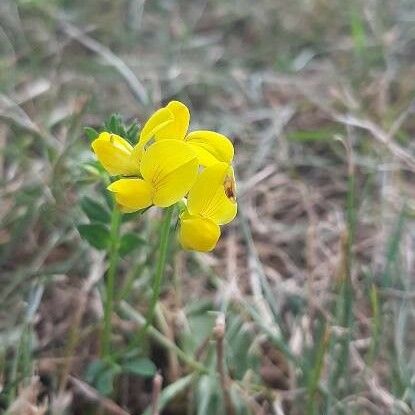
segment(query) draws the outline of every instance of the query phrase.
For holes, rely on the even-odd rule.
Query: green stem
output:
[[[140,344],[148,329],[152,324],[154,317],[157,303],[160,295],[163,278],[165,271],[166,262],[169,245],[170,227],[175,205],[166,208],[161,228],[159,246],[159,256],[153,281],[152,292],[152,297],[146,317],[146,321],[144,325],[137,334],[130,344],[129,349],[134,348],[135,346]]]
[[[120,226],[121,222],[121,213],[118,208],[114,206],[111,219],[110,237],[109,256],[109,266],[107,274],[104,310],[104,327],[102,335],[101,344],[102,355],[107,358],[111,351],[111,321],[114,305],[114,292],[116,271],[119,259],[119,254],[118,250],[119,246]]]
[[[160,295],[161,287],[163,278],[165,271],[166,262],[169,244],[170,228],[171,223],[174,210],[174,205],[167,208],[163,219],[160,236],[159,249],[159,256],[153,282],[153,289],[151,301],[146,319],[146,323],[143,329],[144,333],[151,324],[152,324],[155,313],[156,306]]]

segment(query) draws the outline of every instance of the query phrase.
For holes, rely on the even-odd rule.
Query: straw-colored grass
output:
[[[158,414],[207,414],[410,414],[415,410],[414,319],[415,258],[414,31],[415,10],[411,0],[176,0],[73,0],[0,0],[0,411],[16,414],[43,414],[47,405],[51,414]],[[156,317],[137,356],[114,356],[114,362],[99,361],[98,340],[103,313],[99,292],[107,265],[105,256],[82,241],[76,228],[87,221],[81,202],[87,196],[104,206],[104,197],[88,164],[93,158],[83,126],[98,128],[113,111],[122,114],[126,122],[144,121],[152,111],[174,97],[189,104],[194,128],[208,128],[228,135],[235,144],[239,199],[239,218],[226,228],[218,249],[208,256],[184,252],[173,242],[161,301],[157,304]],[[144,319],[151,295],[150,284],[156,256],[159,211],[151,209],[145,221],[132,218],[124,226],[146,241],[122,261],[116,285],[117,302],[112,319],[114,349],[137,351],[130,343]],[[161,374],[143,377],[149,358]]]

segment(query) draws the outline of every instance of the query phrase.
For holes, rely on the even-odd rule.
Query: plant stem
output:
[[[105,358],[111,353],[111,321],[114,305],[114,292],[116,271],[119,259],[119,254],[118,250],[119,246],[119,239],[121,219],[121,213],[118,208],[114,206],[111,219],[110,237],[109,256],[109,266],[107,274],[104,310],[104,327],[101,342],[101,348],[102,354]]]
[[[169,244],[170,228],[171,223],[174,210],[174,205],[167,208],[165,212],[161,228],[159,244],[159,256],[153,281],[152,292],[152,297],[146,317],[146,322],[131,342],[128,351],[140,344],[148,329],[152,324],[154,318],[156,307],[160,294],[163,278],[165,271],[166,262]]]
[[[146,318],[146,323],[143,328],[144,334],[147,329],[152,323],[155,313],[156,306],[160,295],[161,287],[165,269],[168,250],[169,245],[170,227],[174,210],[174,205],[166,209],[162,224],[160,236],[159,249],[159,256],[153,282],[153,289],[151,301],[149,309]]]

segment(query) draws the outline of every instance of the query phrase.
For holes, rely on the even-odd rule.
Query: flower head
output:
[[[91,144],[93,150],[97,156],[98,159],[110,175],[123,175],[128,176],[137,175],[139,172],[139,167],[140,155],[136,148],[135,148],[128,142],[120,136],[106,132],[102,132]]]
[[[219,162],[208,167],[199,175],[194,185],[191,189],[188,196],[187,210],[181,215],[181,222],[179,238],[183,248],[206,252],[211,250],[215,247],[220,235],[220,225],[226,224],[233,220],[237,212],[235,185],[233,170],[227,163]]]
[[[186,105],[178,101],[171,101],[167,106],[156,111],[149,119],[144,126],[139,138],[139,145],[144,146],[153,136],[156,141],[168,139],[182,140],[190,146],[195,152],[198,158],[200,166],[208,166],[219,162],[231,163],[234,155],[234,149],[230,140],[225,136],[216,132],[205,130],[194,131],[187,134],[190,120],[190,113]]]
[[[198,171],[198,162],[195,153],[181,141],[177,140],[165,140],[153,144],[143,153],[139,169],[142,178],[124,178],[116,181],[109,185],[108,189],[115,194],[116,201],[124,212],[131,212],[151,206],[167,207],[181,200],[188,192],[195,181]]]
[[[186,209],[180,216],[179,240],[184,248],[205,252],[212,250],[216,245],[221,233],[220,226],[228,223],[236,216],[237,208],[234,172],[231,166],[234,155],[234,149],[230,140],[225,136],[216,132],[205,130],[199,130],[188,133],[190,114],[188,108],[179,101],[172,101],[152,114],[141,130],[137,143],[134,147],[122,137],[104,131],[92,142],[92,147],[98,159],[111,176],[127,176],[114,181],[107,187],[113,194],[118,205],[123,212],[132,212],[152,206],[168,207],[187,197]]]

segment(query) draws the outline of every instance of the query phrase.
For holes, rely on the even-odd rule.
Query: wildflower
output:
[[[193,150],[182,141],[176,140],[164,140],[151,145],[143,152],[139,167],[139,172],[142,178],[125,178],[117,180],[107,187],[109,190],[114,193],[116,201],[124,212],[131,212],[154,205],[160,207],[167,207],[172,205],[182,199],[189,191],[196,179],[199,167],[197,157]]]
[[[101,133],[92,143],[92,147],[101,163],[110,175],[130,176],[118,179],[109,185],[107,189],[112,192],[119,207],[124,212],[132,212],[152,206],[165,207],[171,206],[187,196],[187,208],[181,215],[179,239],[184,248],[205,252],[213,249],[216,245],[221,233],[220,225],[228,223],[235,217],[237,210],[234,174],[231,165],[235,150],[229,139],[223,135],[212,131],[201,130],[188,133],[190,114],[188,108],[179,101],[171,101],[168,105],[156,111],[145,124],[141,131],[137,144],[133,146],[120,136],[106,132]]]
[[[153,136],[156,141],[168,139],[182,140],[192,147],[198,158],[200,165],[207,167],[220,161],[231,164],[234,154],[234,149],[230,140],[225,136],[216,132],[205,130],[194,131],[187,134],[190,120],[190,113],[187,107],[182,103],[178,101],[172,101],[165,107],[160,109],[153,114],[144,126],[139,139],[139,145],[144,146]]]
[[[181,245],[185,248],[204,252],[211,251],[216,245],[221,233],[220,226],[233,220],[236,215],[237,211],[235,184],[233,169],[226,163],[220,162],[207,167],[198,177],[194,185],[191,189],[188,195],[187,209],[182,215],[180,219],[181,223],[179,237]]]
[[[102,132],[92,143],[92,147],[98,159],[110,175],[120,175],[131,176],[139,174],[139,169],[140,153],[137,147],[134,147],[120,136],[106,132]]]

